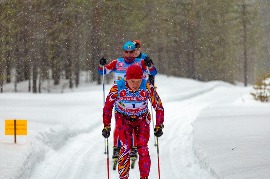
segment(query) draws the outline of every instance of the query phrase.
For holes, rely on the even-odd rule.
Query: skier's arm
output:
[[[161,126],[159,125],[163,124],[164,120],[164,109],[160,98],[158,94],[154,88],[153,84],[152,86],[148,81],[147,83],[147,88],[149,92],[149,100],[151,103],[156,112],[156,126]]]
[[[103,110],[103,120],[104,126],[107,126],[111,124],[112,112],[112,110],[114,106],[114,104],[118,95],[118,89],[117,84],[114,84],[110,90],[109,94],[107,96]]]
[[[104,72],[104,74],[108,74],[112,72],[116,67],[117,60],[114,60],[108,64],[104,66],[105,67]],[[103,75],[103,67],[102,65],[99,65],[98,69],[98,73],[101,75]]]
[[[140,61],[142,62],[142,67],[143,71],[147,71],[148,74],[155,76],[157,73],[157,71],[154,65],[152,65],[149,67],[147,67],[144,61],[145,60]]]

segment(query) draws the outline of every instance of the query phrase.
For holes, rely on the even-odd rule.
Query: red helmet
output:
[[[133,43],[135,44],[135,48],[141,48],[141,46],[142,46],[140,41],[138,40],[134,40]]]

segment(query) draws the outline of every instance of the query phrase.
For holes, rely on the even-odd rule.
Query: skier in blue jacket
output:
[[[141,52],[142,45],[140,41],[138,40],[134,40],[133,42],[135,45],[135,58],[144,59],[142,60],[146,61],[153,66],[154,66],[152,59],[146,54]],[[154,81],[154,77],[156,76],[149,74],[148,79],[150,83],[154,86],[155,86]]]

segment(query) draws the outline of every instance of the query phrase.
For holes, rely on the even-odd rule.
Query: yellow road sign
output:
[[[5,120],[5,135],[14,135],[15,124],[16,122],[16,135],[27,135],[27,120]]]

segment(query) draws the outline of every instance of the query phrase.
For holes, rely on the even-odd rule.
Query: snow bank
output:
[[[43,160],[45,155],[48,150],[56,150],[65,144],[65,143],[69,138],[77,136],[77,135],[89,132],[94,126],[82,128],[80,129],[76,128],[72,129],[64,125],[57,125],[57,126],[45,129],[44,131],[38,132],[36,136],[32,140],[31,138],[31,143],[19,144],[4,143],[0,143],[0,158],[10,158],[5,163],[1,162],[0,163],[4,166],[0,166],[1,170],[1,178],[6,179],[19,179],[17,178],[24,179],[29,178],[32,171],[36,164]]]
[[[270,175],[270,143],[269,145],[270,137],[270,104],[262,104],[258,102],[248,102],[247,98],[237,99],[234,105],[230,106],[219,106],[206,109],[199,116],[194,124],[194,147],[195,153],[201,162],[202,166],[207,167],[216,178],[245,179],[252,179],[257,178],[264,179],[268,179]]]

